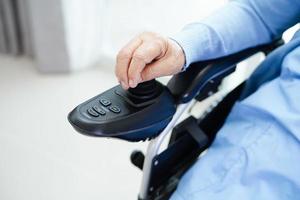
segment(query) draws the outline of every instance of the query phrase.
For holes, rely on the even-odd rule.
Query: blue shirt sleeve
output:
[[[300,21],[300,0],[237,0],[230,2],[210,16],[199,22],[193,23],[188,25],[180,32],[171,37],[173,39],[183,48],[186,58],[185,66],[189,66],[191,63],[203,60],[211,59],[228,55],[246,48],[269,42],[282,34],[285,30]]]

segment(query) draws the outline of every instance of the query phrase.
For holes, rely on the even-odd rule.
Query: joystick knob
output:
[[[154,79],[152,79],[152,80],[144,82],[143,82],[139,84],[134,88],[129,88],[127,92],[129,96],[139,99],[142,99],[147,100],[152,99],[152,98],[157,96],[157,94],[161,92],[161,88],[157,81]]]

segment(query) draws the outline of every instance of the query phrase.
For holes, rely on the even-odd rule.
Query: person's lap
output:
[[[214,142],[205,155],[198,160],[194,165],[183,177],[175,193],[172,195],[171,200],[220,199],[281,199],[297,199],[300,192],[300,100],[300,92],[296,89],[300,87],[300,80],[288,77],[281,76],[264,85],[252,95],[235,105],[226,122],[218,134]]]

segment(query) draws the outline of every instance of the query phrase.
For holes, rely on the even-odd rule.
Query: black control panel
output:
[[[130,141],[138,141],[148,139],[156,136],[168,123],[172,118],[176,107],[172,96],[167,88],[156,80],[153,80],[140,84],[135,88],[127,90],[123,90],[121,86],[116,86],[94,97],[78,106],[69,114],[68,118],[73,127],[79,132],[87,135],[105,137],[114,137]]]

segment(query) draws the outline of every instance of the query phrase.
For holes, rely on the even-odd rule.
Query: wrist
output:
[[[179,43],[175,40],[171,38],[168,38],[169,43],[173,52],[173,55],[175,60],[176,66],[176,68],[180,69],[180,71],[184,71],[186,67],[185,64],[186,66],[186,57],[184,51],[184,50]]]

